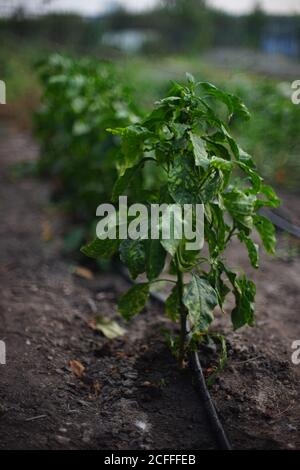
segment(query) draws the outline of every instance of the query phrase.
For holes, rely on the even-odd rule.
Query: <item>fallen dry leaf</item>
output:
[[[42,240],[47,242],[48,241],[52,240],[54,237],[53,229],[49,221],[43,221],[42,224],[42,235],[41,233]]]
[[[95,319],[91,320],[88,324],[93,330],[98,331],[99,331],[105,336],[109,339],[114,339],[125,334],[126,330],[120,326],[117,322],[108,318],[100,316],[97,316]]]
[[[152,387],[153,385],[151,382],[147,381],[143,382],[141,385],[144,387]]]
[[[204,373],[205,377],[208,377],[216,371],[216,369],[212,367],[204,369]]]
[[[73,270],[73,274],[74,274],[80,277],[88,280],[92,280],[94,277],[92,271],[84,267],[79,266],[75,266]]]
[[[69,365],[74,375],[78,378],[82,378],[85,372],[85,368],[82,363],[76,360],[70,360],[69,363]]]
[[[102,386],[101,388],[101,385],[97,382],[96,381],[93,385],[94,392],[97,397],[100,394]]]
[[[128,354],[126,352],[122,351],[117,351],[115,354],[115,356],[122,359],[123,358],[127,357]]]

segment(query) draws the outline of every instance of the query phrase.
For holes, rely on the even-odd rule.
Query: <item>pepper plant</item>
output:
[[[243,274],[231,270],[224,257],[225,249],[234,237],[245,245],[252,267],[259,268],[259,248],[252,238],[253,230],[257,231],[267,252],[273,254],[275,249],[275,231],[271,222],[258,213],[263,206],[276,207],[280,202],[270,186],[265,185],[257,171],[253,159],[238,144],[229,131],[233,118],[247,121],[250,117],[247,109],[238,97],[227,93],[206,82],[197,83],[188,73],[186,85],[173,83],[168,96],[157,103],[153,111],[141,122],[127,127],[108,130],[114,135],[120,136],[122,149],[118,157],[119,176],[113,190],[112,201],[116,202],[119,196],[127,193],[130,187],[132,202],[179,204],[204,204],[204,249],[188,251],[185,239],[177,240],[172,237],[168,240],[96,239],[81,249],[86,255],[98,258],[111,256],[117,252],[135,280],[140,274],[148,279],[137,283],[119,299],[118,308],[125,319],[129,320],[143,309],[149,297],[151,285],[161,280],[161,273],[167,269],[176,277],[169,279],[173,286],[166,303],[166,314],[180,324],[180,333],[177,343],[177,353],[181,364],[189,347],[206,335],[213,321],[216,307],[223,309],[225,299],[231,291],[235,298],[235,306],[231,313],[232,324],[235,330],[245,325],[253,326],[255,322],[255,284]],[[142,176],[143,167],[155,165],[161,172],[161,183],[157,189],[145,191]],[[187,320],[191,334],[186,334]]]
[[[90,222],[99,203],[110,197],[110,192],[117,175],[115,160],[115,154],[118,150],[118,145],[113,136],[106,132],[107,126],[125,126],[138,120],[139,113],[131,98],[131,93],[117,66],[107,61],[82,57],[77,59],[53,53],[46,61],[40,63],[38,69],[42,87],[42,106],[35,118],[35,131],[41,143],[41,156],[37,165],[41,174],[52,177],[56,183],[55,199],[64,205],[71,215],[82,224],[82,232],[86,229],[85,223]]]

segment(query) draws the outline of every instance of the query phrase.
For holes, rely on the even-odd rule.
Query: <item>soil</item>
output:
[[[116,298],[129,286],[116,272],[94,273],[74,269],[75,260],[63,254],[64,215],[49,204],[50,184],[30,178],[16,178],[10,164],[36,159],[39,150],[30,135],[1,123],[0,156],[1,160],[0,189],[1,220],[0,225],[1,254],[0,273],[2,290],[0,313],[0,339],[5,340],[7,351],[7,365],[0,365],[0,449],[215,449],[216,445],[189,370],[180,370],[167,348],[161,329],[170,326],[159,305],[150,303],[141,315],[125,326],[116,313]],[[293,240],[279,234],[280,256],[272,260],[262,255],[262,271],[251,273],[257,283],[257,327],[232,333],[228,316],[217,313],[216,328],[228,335],[229,360],[226,368],[218,377],[211,391],[224,426],[235,449],[300,449],[300,367],[291,364],[292,342],[300,338],[300,326],[297,307],[300,300],[299,280],[300,270],[298,244]],[[126,335],[110,341],[91,328],[91,322],[97,314],[116,320],[126,329]],[[232,266],[247,266],[245,252],[236,244],[227,254]],[[210,367],[210,354],[202,354],[204,368]],[[77,370],[71,361],[78,361]]]

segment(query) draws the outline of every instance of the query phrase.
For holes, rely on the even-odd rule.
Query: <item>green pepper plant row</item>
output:
[[[38,70],[42,86],[42,106],[35,118],[35,130],[41,146],[41,157],[38,164],[39,173],[52,178],[55,182],[55,200],[62,204],[75,220],[77,229],[70,233],[70,249],[77,249],[93,228],[93,223],[97,205],[108,198],[117,175],[115,162],[119,147],[117,140],[105,130],[109,126],[125,126],[138,120],[139,111],[132,101],[129,88],[120,78],[120,70],[113,64],[88,58],[75,59],[55,53],[47,60],[39,64]]]

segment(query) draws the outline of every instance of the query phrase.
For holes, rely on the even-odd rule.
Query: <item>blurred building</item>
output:
[[[102,40],[103,44],[110,46],[115,47],[127,53],[135,53],[140,51],[144,46],[148,44],[153,43],[157,40],[158,35],[153,31],[147,31],[125,29],[126,30],[122,30],[113,32],[107,32],[103,34]]]
[[[262,47],[263,51],[269,54],[279,54],[295,58],[300,56],[300,49],[298,29],[297,23],[293,17],[269,17],[267,22],[265,25],[262,37]]]

